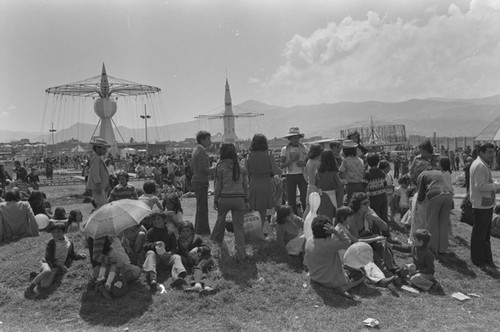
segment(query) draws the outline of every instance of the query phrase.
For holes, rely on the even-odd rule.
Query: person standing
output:
[[[249,198],[248,178],[246,170],[239,164],[235,146],[230,143],[221,144],[220,151],[220,160],[217,165],[215,170],[214,201],[214,208],[218,213],[217,221],[210,239],[219,245],[223,245],[227,212],[231,211],[233,221],[236,255],[237,261],[244,261],[247,256],[245,248],[244,212],[249,210],[248,202]]]
[[[191,181],[191,186],[196,198],[195,232],[197,235],[209,235],[211,234],[208,217],[208,199],[209,177],[215,169],[210,167],[210,161],[206,149],[211,146],[211,134],[206,131],[199,131],[196,136],[197,143],[198,143],[192,153],[191,163],[191,167],[193,174]]]
[[[306,199],[307,183],[304,177],[304,174],[308,150],[306,146],[300,142],[300,139],[304,137],[304,133],[300,133],[299,127],[292,127],[287,135],[283,136],[289,140],[289,144],[282,148],[280,156],[280,167],[286,169],[286,189],[288,201],[288,205],[291,206],[295,214],[300,216],[297,209],[296,195],[297,193],[297,186],[300,192],[300,201],[304,209],[306,205]]]
[[[274,201],[274,193],[272,180],[273,180],[274,175],[281,175],[281,171],[278,167],[273,155],[268,149],[267,137],[262,134],[255,134],[250,145],[250,152],[246,159],[246,170],[248,174],[249,182],[249,201],[250,209],[260,213],[262,223],[265,223],[267,210],[271,209],[275,206]]]
[[[495,191],[500,190],[500,184],[493,181],[492,175],[489,165],[495,156],[495,151],[493,143],[483,143],[478,150],[478,156],[473,162],[470,168],[470,198],[474,214],[474,223],[471,236],[471,259],[473,264],[480,267],[484,271],[499,278],[500,274],[493,261],[490,238],[493,209],[495,205],[496,199]]]
[[[95,137],[90,143],[93,149],[94,153],[89,161],[89,168],[86,189],[91,191],[92,197],[98,208],[107,203],[107,189],[109,185],[109,175],[108,170],[102,158],[106,154],[107,150],[110,146],[102,137]]]
[[[427,201],[425,224],[425,228],[433,235],[428,246],[435,254],[446,254],[449,244],[448,238],[450,222],[450,212],[452,208],[453,196],[453,190],[450,183],[447,182],[443,173],[438,170],[426,170],[421,172],[417,179],[418,187],[418,192],[417,199],[419,203]]]

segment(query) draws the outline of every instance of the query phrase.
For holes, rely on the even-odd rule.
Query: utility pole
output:
[[[49,131],[51,134],[53,148],[52,146],[52,153],[54,156],[55,148],[55,139],[54,134],[56,131],[54,128],[53,123],[52,121],[52,126],[50,130]]]
[[[148,141],[147,126],[147,120],[151,118],[151,116],[146,114],[146,105],[144,105],[144,115],[140,115],[141,118],[144,119],[145,123],[145,130],[146,148],[146,156],[148,155],[149,149],[148,150],[149,145]]]

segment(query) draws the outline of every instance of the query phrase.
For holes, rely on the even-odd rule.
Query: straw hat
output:
[[[286,138],[290,138],[288,137],[298,136],[302,138],[304,137],[304,134],[300,132],[299,128],[297,127],[291,127],[288,134],[283,137]]]
[[[100,137],[94,137],[92,141],[90,141],[90,144],[93,146],[97,146],[102,147],[109,148],[110,146],[105,139],[104,139]]]
[[[358,144],[351,140],[344,140],[342,143],[342,148],[355,148],[359,145]]]

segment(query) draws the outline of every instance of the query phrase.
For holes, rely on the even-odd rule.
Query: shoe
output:
[[[434,281],[434,282],[430,289],[429,288],[429,292],[437,294],[441,294],[444,295],[445,293],[443,288],[439,282],[438,281]]]
[[[103,284],[100,284],[98,288],[98,289],[104,297],[110,300],[112,299],[111,293],[107,290]]]
[[[188,285],[187,281],[184,278],[178,277],[172,280],[171,287],[174,288],[183,288]]]
[[[394,281],[395,277],[396,276],[392,276],[390,277],[381,279],[381,280],[376,283],[376,285],[382,287],[386,287]]]
[[[486,273],[496,278],[500,278],[500,271],[495,268],[494,268],[489,265],[484,265],[479,268],[482,270]]]
[[[99,279],[94,282],[94,290],[95,292],[99,291],[100,286],[103,286],[105,282],[105,279],[101,279],[100,281]]]
[[[156,280],[154,279],[150,281],[149,282],[150,289],[152,292],[156,292],[157,288],[158,288],[158,284]]]
[[[200,296],[209,295],[215,294],[216,293],[216,289],[209,286],[205,286],[202,290],[201,289]]]
[[[194,285],[196,286],[189,287],[184,289],[185,292],[199,292],[203,291],[203,287],[200,285]]]

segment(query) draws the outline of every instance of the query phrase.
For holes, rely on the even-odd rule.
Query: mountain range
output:
[[[236,118],[236,133],[238,137],[247,138],[258,132],[264,133],[268,138],[281,137],[287,133],[290,127],[299,127],[306,137],[319,136],[326,138],[339,137],[341,129],[369,126],[372,118],[375,125],[405,124],[407,135],[433,136],[434,132],[441,137],[477,136],[490,122],[500,115],[500,95],[471,99],[445,99],[441,98],[415,99],[393,103],[375,101],[361,102],[344,102],[314,105],[300,105],[289,107],[273,106],[253,100],[248,100],[233,107],[235,114],[247,111],[264,115],[253,119]],[[154,127],[148,127],[149,141],[181,141],[187,138],[193,138],[198,130],[204,129],[210,131],[212,135],[223,131],[221,118],[216,120],[197,120]],[[60,130],[55,134],[56,143],[73,138],[85,142],[90,140],[96,125],[77,123],[68,128]],[[0,131],[0,141],[6,142],[26,137],[32,141],[50,141],[50,135],[26,132]],[[118,126],[117,140],[129,142],[131,137],[138,141],[144,140],[144,128],[129,128]]]

